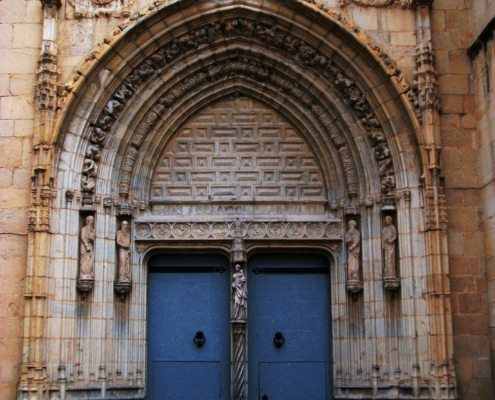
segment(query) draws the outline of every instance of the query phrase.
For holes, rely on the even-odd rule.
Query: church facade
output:
[[[494,135],[492,126],[494,1],[486,0],[3,0],[0,4],[0,176],[1,240],[0,389],[3,398],[25,400],[111,399],[445,399],[492,398],[495,393]]]

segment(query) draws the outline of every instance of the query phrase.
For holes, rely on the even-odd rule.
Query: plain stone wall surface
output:
[[[477,200],[481,210],[480,223],[483,229],[485,243],[484,250],[484,256],[487,281],[488,285],[487,289],[488,307],[490,317],[489,326],[489,334],[491,345],[491,361],[492,377],[495,372],[495,243],[495,129],[494,121],[495,115],[495,101],[493,80],[495,76],[495,47],[492,39],[488,43],[484,43],[484,47],[473,61],[472,66],[471,82],[473,89],[476,107],[472,117],[477,123],[477,131],[474,138],[478,151],[479,173],[479,185],[480,189]],[[472,10],[471,23],[475,39],[482,32],[485,27],[495,16],[495,2],[491,0],[467,0]],[[474,370],[474,375],[486,373],[486,368]]]
[[[22,299],[27,257],[27,210],[30,200],[30,182],[32,158],[32,138],[34,126],[34,102],[33,95],[36,78],[35,74],[40,51],[42,28],[42,14],[41,5],[38,0],[3,0],[0,4],[0,197],[0,399],[13,399],[19,376],[19,367],[22,355]]]

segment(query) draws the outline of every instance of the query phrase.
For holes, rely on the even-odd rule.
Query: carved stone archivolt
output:
[[[230,239],[237,237],[235,223],[231,222],[203,222],[199,223],[191,222],[183,222],[169,223],[161,222],[157,223],[143,222],[138,222],[135,227],[134,234],[134,238],[139,241],[146,240],[169,240],[200,239],[217,240]],[[291,222],[274,221],[272,222],[243,222],[242,236],[245,240],[252,239],[317,239],[342,240],[342,221],[329,222],[297,221]]]
[[[276,48],[296,62],[313,69],[335,86],[365,128],[374,151],[382,182],[382,190],[386,193],[392,191],[395,187],[394,169],[389,148],[381,125],[365,95],[351,78],[337,64],[314,48],[277,27],[259,23],[245,19],[236,19],[211,23],[174,39],[145,60],[127,76],[102,111],[90,135],[91,144],[87,151],[84,166],[82,190],[90,193],[94,191],[94,177],[104,141],[104,137],[135,92],[147,81],[159,71],[178,57],[201,47],[210,46],[218,40],[235,36],[247,38]],[[349,193],[353,195],[357,194],[357,175],[345,140],[324,110],[309,93],[294,82],[258,62],[253,62],[241,58],[213,65],[185,79],[164,95],[139,125],[131,145],[127,150],[121,176],[119,192],[123,195],[127,195],[136,154],[164,109],[169,107],[188,92],[209,80],[216,80],[233,73],[273,85],[299,101],[315,115],[327,131],[337,149],[343,164]],[[377,48],[378,53],[391,70],[391,75],[400,76],[400,72],[388,57]],[[409,86],[404,81],[404,90],[410,90]]]

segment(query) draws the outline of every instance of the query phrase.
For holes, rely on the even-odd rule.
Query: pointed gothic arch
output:
[[[48,275],[54,286],[66,288],[48,304],[49,323],[62,325],[58,334],[49,330],[44,340],[51,350],[46,358],[47,373],[55,383],[59,367],[90,385],[92,374],[126,375],[127,383],[114,390],[116,394],[144,395],[146,340],[132,329],[145,330],[146,308],[146,272],[143,263],[150,251],[183,246],[224,249],[235,237],[245,241],[247,251],[282,241],[302,240],[308,248],[325,250],[335,259],[331,274],[333,296],[335,395],[339,398],[360,393],[378,395],[377,379],[360,385],[362,375],[377,376],[380,370],[396,377],[389,387],[381,389],[380,395],[429,393],[430,398],[453,398],[455,391],[451,344],[435,319],[417,311],[433,306],[423,298],[431,278],[426,259],[430,254],[423,205],[423,187],[430,178],[424,171],[429,157],[409,86],[392,61],[374,43],[344,19],[316,5],[297,1],[231,1],[220,4],[183,0],[150,9],[127,20],[89,56],[71,84],[51,139],[56,144],[52,167],[62,194],[52,212],[58,222],[52,229],[51,251],[59,261],[50,265]],[[315,216],[306,210],[282,217],[266,212],[262,221],[253,210],[246,213],[197,217],[183,212],[173,218],[157,214],[151,203],[152,177],[165,148],[199,112],[217,101],[245,96],[273,108],[296,129],[321,170],[323,190]],[[78,237],[83,215],[96,216],[95,285],[83,302],[75,290],[78,272]],[[132,292],[120,304],[111,289],[116,275],[115,236],[121,219],[132,220]],[[380,234],[383,217],[393,215],[399,232],[399,296],[394,296],[384,289]],[[350,219],[358,219],[362,237],[362,294],[350,294],[346,290],[360,292],[361,287],[349,288],[346,272],[345,226]],[[299,236],[249,236],[249,227],[257,223],[266,231],[271,224],[299,224],[306,233]],[[100,355],[89,354],[88,345],[104,331],[111,332],[111,339],[99,341]],[[193,235],[194,223],[202,223],[211,235],[200,239]],[[227,200],[217,199],[217,204],[243,203],[237,193]],[[171,233],[166,237],[153,234],[157,225]],[[58,377],[65,390],[72,389],[70,379]],[[222,224],[223,236],[213,234],[214,223]],[[105,315],[95,304],[107,307],[118,304]],[[441,390],[434,387],[442,379],[450,384]],[[434,335],[430,353],[422,350]],[[185,236],[173,232],[179,225],[184,228]],[[276,198],[275,203],[286,204],[288,198]],[[235,219],[245,225],[236,232]],[[171,205],[184,209],[181,200]],[[63,234],[66,246],[57,242]],[[429,378],[431,365],[436,372]],[[78,311],[84,318],[73,318]],[[75,351],[76,342],[83,351]],[[431,388],[421,384],[429,380]]]

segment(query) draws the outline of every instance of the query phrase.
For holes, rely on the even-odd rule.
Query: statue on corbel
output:
[[[121,230],[118,231],[116,235],[116,241],[118,253],[118,280],[114,284],[114,290],[121,295],[122,298],[131,291],[132,287],[131,272],[131,240],[129,223],[126,219],[121,222]]]
[[[400,285],[400,281],[397,276],[396,267],[396,244],[398,236],[396,227],[393,224],[393,216],[387,215],[384,220],[384,226],[381,232],[382,247],[383,253],[383,280],[385,289],[392,290],[398,289]]]
[[[241,265],[246,262],[246,253],[242,235],[243,237],[243,225],[239,220],[233,223],[233,240],[231,252],[231,261],[234,266],[234,271],[232,275],[232,280],[231,284],[232,292],[232,321],[239,322],[245,322],[247,318],[247,284],[245,275]]]
[[[348,223],[348,229],[344,239],[347,246],[347,290],[352,293],[360,293],[363,289],[363,283],[361,280],[361,271],[360,250],[361,242],[360,233],[356,228],[358,223],[354,220],[350,220]]]
[[[80,232],[80,248],[79,271],[79,276],[77,280],[77,288],[81,293],[84,298],[88,292],[91,291],[94,285],[94,244],[96,237],[94,226],[94,215],[90,215],[85,218],[85,225]]]

